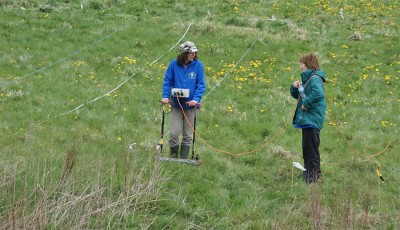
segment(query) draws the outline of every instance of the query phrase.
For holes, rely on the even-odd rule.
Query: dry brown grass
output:
[[[163,178],[159,163],[152,156],[141,166],[131,151],[126,154],[122,166],[116,162],[106,173],[101,166],[94,171],[85,169],[77,157],[78,151],[76,145],[67,151],[64,157],[59,181],[54,180],[52,173],[43,172],[41,168],[35,173],[42,176],[32,185],[29,181],[30,175],[23,175],[24,181],[17,181],[16,177],[21,177],[18,172],[24,164],[10,164],[0,175],[0,193],[3,205],[0,217],[0,229],[73,229],[104,228],[127,227],[126,218],[132,218],[139,210],[143,214],[152,210],[158,201],[160,194],[160,187],[163,183]],[[149,217],[142,223],[145,229],[154,221],[154,217]],[[16,191],[16,186],[24,188]],[[50,171],[57,171],[54,169],[46,169]],[[117,178],[124,177],[123,181]],[[98,162],[99,167],[102,162]]]

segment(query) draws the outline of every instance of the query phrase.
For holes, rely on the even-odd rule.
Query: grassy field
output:
[[[399,154],[400,86],[400,4],[399,0],[363,1],[348,0],[318,1],[193,0],[189,2],[169,0],[132,1],[124,0],[1,0],[0,6],[0,229],[396,229],[400,228]],[[187,40],[195,42],[206,71],[207,89],[196,127],[195,153],[200,155],[203,164],[199,166],[157,161],[156,146],[159,142],[162,113],[159,102],[164,73],[168,64],[178,53],[177,45]],[[310,52],[317,53],[328,80],[325,86],[329,107],[321,134],[321,165],[324,179],[316,186],[303,183],[299,170],[292,168],[292,162],[303,163],[301,147],[301,132],[290,125],[296,103],[289,93],[289,85],[299,78],[299,57]],[[164,145],[164,156],[168,155],[168,146]],[[166,116],[166,135],[170,121]],[[384,182],[377,175],[378,166]]]

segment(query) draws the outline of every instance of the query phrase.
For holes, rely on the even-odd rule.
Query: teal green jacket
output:
[[[291,85],[290,90],[291,96],[299,100],[298,102],[295,114],[293,118],[293,123],[296,128],[316,128],[320,130],[323,127],[326,110],[326,98],[324,88],[324,82],[326,81],[325,74],[323,70],[318,70],[314,71],[310,69],[308,69],[301,74],[301,79],[304,90],[306,97],[305,99],[299,98],[299,91]],[[303,111],[301,108],[303,105],[307,109]]]

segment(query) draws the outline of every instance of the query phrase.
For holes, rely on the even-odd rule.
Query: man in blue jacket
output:
[[[169,144],[171,157],[178,158],[179,146],[181,146],[180,157],[185,160],[188,156],[193,136],[192,126],[193,127],[196,114],[196,107],[201,101],[206,89],[206,83],[204,73],[204,68],[202,62],[198,58],[198,50],[193,42],[187,41],[179,46],[180,52],[177,57],[177,58],[170,62],[165,74],[161,102],[165,104],[170,103],[172,104],[172,110],[170,116],[170,137]],[[180,145],[179,138],[182,131],[182,141]],[[190,125],[185,119],[184,114],[185,114],[190,123]],[[184,109],[182,110],[180,106]]]
[[[305,169],[304,177],[308,183],[317,182],[322,175],[320,167],[320,154],[319,150],[320,140],[320,131],[323,126],[326,109],[326,98],[324,89],[325,75],[324,71],[320,69],[317,57],[312,53],[302,57],[300,60],[301,78],[301,84],[299,81],[295,81],[290,87],[290,92],[292,96],[298,100],[296,111],[293,120],[294,127],[302,129],[302,146]]]

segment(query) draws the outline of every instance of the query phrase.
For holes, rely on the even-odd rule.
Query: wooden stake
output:
[[[381,184],[380,180],[381,180],[379,176],[378,179],[378,204],[380,209],[380,182]]]

